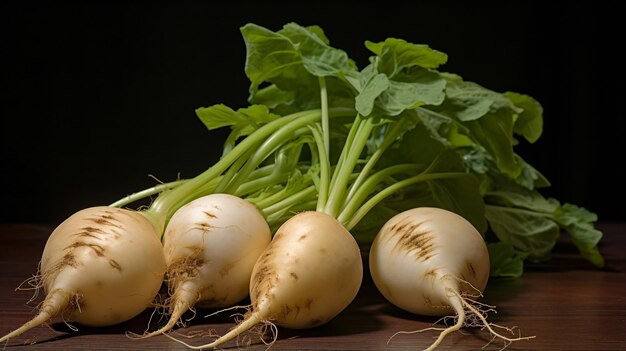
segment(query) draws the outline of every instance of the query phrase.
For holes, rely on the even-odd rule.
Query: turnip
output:
[[[431,350],[438,346],[447,335],[463,327],[468,319],[468,314],[473,316],[471,325],[477,324],[488,329],[494,338],[499,338],[508,343],[529,337],[509,338],[496,332],[478,305],[470,298],[481,296],[487,284],[490,270],[490,262],[486,245],[481,235],[472,224],[459,215],[439,208],[423,207],[405,211],[393,217],[382,227],[372,243],[369,259],[370,272],[376,286],[383,296],[396,306],[411,313],[432,316],[445,316],[456,313],[456,324],[446,328],[428,328],[442,331],[437,339],[427,350]]]
[[[111,207],[93,207],[79,211],[60,224],[51,234],[47,241],[41,259],[38,286],[44,289],[46,296],[39,308],[39,312],[33,319],[14,331],[0,338],[0,342],[4,342],[46,322],[57,315],[64,320],[90,326],[104,326],[116,324],[130,319],[151,305],[162,284],[165,268],[165,261],[159,237],[150,221],[137,212]]]
[[[271,233],[269,227],[261,213],[251,204],[235,196],[226,194],[212,194],[197,199],[180,208],[171,218],[164,233],[163,243],[167,267],[166,279],[170,292],[169,310],[171,315],[167,324],[161,328],[144,336],[151,336],[165,332],[173,328],[183,313],[195,305],[208,308],[227,307],[247,297],[251,273],[254,264],[271,239]]]

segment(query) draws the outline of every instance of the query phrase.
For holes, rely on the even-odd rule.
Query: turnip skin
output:
[[[44,248],[40,265],[40,277],[39,286],[43,288],[46,295],[39,312],[33,319],[14,331],[1,338],[0,342],[5,341],[60,315],[67,321],[75,322],[89,326],[108,326],[126,321],[136,316],[152,304],[162,284],[165,270],[165,260],[159,237],[151,223],[138,212],[104,206],[84,209],[75,213],[64,221],[52,232]]]
[[[389,220],[382,228],[372,243],[369,259],[370,270],[375,284],[384,297],[398,307],[416,314],[434,316],[443,316],[454,312],[450,303],[449,290],[457,291],[462,294],[471,294],[482,293],[487,284],[489,276],[489,257],[486,245],[480,233],[464,218],[446,210],[422,207],[403,212]]]
[[[258,310],[277,325],[292,329],[310,328],[321,325],[329,321],[345,309],[356,296],[362,282],[363,270],[360,250],[353,236],[336,219],[324,213],[311,211],[297,214],[280,227],[270,245],[261,256],[254,268],[250,285],[250,295],[254,310]]]
[[[446,328],[428,328],[424,330],[437,330],[441,331],[437,339],[425,350],[429,351],[435,349],[447,335],[464,327],[468,312],[477,318],[471,325],[479,323],[490,332],[493,338],[498,338],[504,341],[505,345],[514,341],[533,338],[525,337],[510,338],[497,333],[492,327],[481,310],[481,305],[475,306],[471,299],[481,296],[488,282],[490,266],[488,251],[482,236],[467,220],[455,213],[439,208],[422,207],[405,211],[391,218],[381,229],[375,238],[370,249],[369,262],[370,271],[375,285],[384,297],[397,307],[416,314],[436,316],[457,315],[455,324]]]
[[[240,324],[210,344],[199,346],[193,346],[180,342],[194,349],[214,348],[234,338],[259,323],[270,323],[292,329],[312,328],[327,323],[347,307],[356,296],[362,282],[363,270],[359,246],[348,230],[334,218],[324,213],[311,211],[297,214],[285,222],[277,231],[271,243],[264,251],[255,264],[250,282],[250,296],[253,307]]]
[[[271,241],[271,231],[262,214],[251,204],[235,196],[226,194],[211,194],[192,201],[179,209],[170,220],[164,234],[164,249],[167,267],[167,282],[171,294],[169,308],[171,315],[167,324],[161,328],[144,336],[147,337],[163,333],[173,328],[184,312],[196,305],[211,308],[231,306],[248,296],[251,273],[256,260]]]

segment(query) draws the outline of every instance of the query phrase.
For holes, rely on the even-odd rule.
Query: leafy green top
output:
[[[499,93],[462,79],[459,75],[437,71],[449,59],[445,53],[393,37],[377,43],[366,41],[364,46],[373,54],[364,68],[359,69],[344,51],[333,47],[321,28],[288,23],[281,30],[273,31],[254,24],[248,24],[240,28],[247,48],[245,72],[250,80],[249,98],[250,106],[235,110],[220,104],[197,109],[198,116],[209,129],[229,126],[232,131],[225,144],[222,160],[198,177],[160,196],[152,208],[173,208],[204,193],[218,191],[235,193],[258,205],[274,227],[297,210],[314,209],[334,215],[361,240],[366,241],[393,215],[405,209],[420,206],[438,206],[462,214],[484,234],[489,245],[493,275],[515,277],[522,275],[523,260],[540,260],[548,257],[561,231],[567,231],[582,255],[596,266],[603,266],[603,258],[596,247],[602,235],[593,226],[597,216],[582,208],[543,197],[538,189],[549,186],[548,180],[514,151],[518,136],[533,144],[542,135],[543,113],[541,105],[530,96],[512,92]]]

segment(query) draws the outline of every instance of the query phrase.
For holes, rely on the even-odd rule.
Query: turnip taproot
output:
[[[446,335],[463,327],[466,323],[468,314],[473,316],[472,322],[487,328],[494,338],[500,338],[507,343],[529,337],[510,338],[497,333],[487,321],[484,314],[470,298],[480,296],[488,283],[490,267],[489,257],[486,245],[480,233],[464,218],[452,212],[437,208],[422,207],[405,211],[391,218],[382,228],[372,243],[369,259],[370,270],[374,283],[383,296],[393,304],[402,309],[415,314],[434,316],[444,316],[456,313],[456,324],[446,328],[427,328],[441,331],[437,339],[427,350],[432,350],[442,342]]]
[[[165,270],[165,262],[162,246],[152,224],[143,216],[137,212],[111,207],[92,207],[77,212],[60,224],[51,234],[46,243],[41,259],[38,286],[44,289],[46,296],[40,306],[38,314],[31,320],[16,330],[0,338],[0,342],[4,342],[46,322],[57,315],[66,320],[89,326],[104,326],[116,324],[128,320],[137,315],[151,305],[162,284]]]
[[[170,297],[168,305],[171,315],[167,324],[158,330],[146,335],[146,337],[163,333],[173,328],[184,312],[196,305],[204,307],[227,307],[247,297],[251,273],[256,260],[271,240],[271,233],[268,225],[261,213],[251,204],[235,196],[226,194],[212,194],[197,199],[180,208],[172,217],[165,230],[163,241],[167,269],[166,274],[166,281],[169,287]]]
[[[328,322],[345,309],[356,296],[361,284],[363,271],[360,250],[353,236],[334,218],[321,212],[310,211],[297,214],[283,224],[277,231],[271,243],[263,252],[254,266],[250,283],[250,295],[252,308],[239,325],[210,344],[199,346],[186,345],[195,349],[212,348],[230,340],[249,329],[260,323],[269,323],[292,329],[312,328]]]

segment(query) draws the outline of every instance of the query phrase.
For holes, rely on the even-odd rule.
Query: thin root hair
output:
[[[519,328],[517,337],[507,337],[495,331],[495,328],[503,329],[515,335],[514,329],[516,329],[516,327],[511,328],[498,325],[487,321],[486,318],[486,312],[479,308],[485,304],[479,304],[474,301],[465,299],[460,295],[458,295],[465,308],[472,316],[476,317],[480,321],[472,321],[471,323],[481,322],[476,326],[481,326],[481,330],[487,329],[492,336],[491,340],[486,346],[490,344],[497,339],[503,340],[505,349],[510,344],[515,341],[533,339],[535,336],[522,337]],[[495,310],[494,306],[484,305],[489,307],[489,310]],[[475,308],[474,304],[479,305]]]
[[[206,336],[199,333],[191,333],[187,335],[179,334],[181,333],[172,332],[170,333],[166,333],[162,334],[164,335],[172,340],[177,342],[191,349],[196,349],[200,350],[206,347],[201,346],[194,346],[189,344],[184,341],[174,337],[175,336],[173,336],[169,334],[175,333],[183,337],[190,339],[199,336],[203,337]],[[219,335],[216,335],[214,330],[209,330],[207,336],[210,337],[219,337]],[[202,332],[206,333],[206,331],[199,331]]]
[[[216,311],[204,316],[204,318],[206,318],[211,317],[224,312],[233,310],[238,309],[245,309],[247,313],[251,311],[252,307],[251,303],[250,305],[238,305],[229,307]],[[236,313],[236,314],[231,315],[231,317],[240,316],[244,317],[242,316],[244,315],[240,313]]]
[[[152,321],[154,317],[157,312],[157,308],[154,308],[149,317],[146,328],[143,333],[141,335],[130,331],[126,331],[125,334],[127,337],[132,339],[135,338],[143,338],[144,335],[149,334],[150,325],[152,324]],[[162,313],[159,318],[159,321],[163,318]]]
[[[483,297],[482,291],[478,289],[472,284],[468,281],[454,275],[452,277],[456,280],[462,284],[462,286],[469,288],[467,289],[461,289],[462,293],[462,295],[461,296],[465,298],[469,298],[473,300]],[[472,290],[475,293],[471,293]]]
[[[186,334],[183,334],[177,331],[172,331],[172,333],[174,333],[182,337],[189,339],[198,338],[196,337],[205,338],[217,338],[220,336],[215,329],[209,329],[207,330],[200,330],[190,331]]]
[[[488,343],[482,347],[484,348],[492,344],[496,340],[503,340],[503,349],[507,348],[512,342],[523,340],[533,339],[536,336],[521,336],[521,333],[517,327],[507,327],[495,324],[487,321],[487,316],[489,312],[496,312],[495,306],[493,306],[478,302],[468,297],[475,295],[465,293],[461,294],[456,291],[450,290],[451,297],[456,297],[460,303],[455,309],[457,316],[445,316],[439,319],[436,323],[443,323],[447,327],[430,327],[412,331],[399,331],[395,333],[387,340],[387,345],[395,337],[400,334],[411,334],[420,333],[428,331],[439,331],[440,334],[436,342],[426,350],[432,350],[441,342],[446,335],[453,331],[460,330],[461,327],[477,327],[490,333],[491,337]],[[510,337],[497,333],[496,329],[501,329],[513,335]],[[450,320],[454,321],[454,325],[448,327]]]
[[[262,342],[267,346],[266,350],[269,350],[274,344],[277,340],[278,336],[278,327],[273,323],[271,321],[265,320],[259,326],[255,328],[259,335]],[[269,333],[271,336],[271,341],[266,341],[264,337]]]
[[[25,304],[30,304],[34,302],[38,297],[40,292],[43,288],[44,277],[41,273],[41,261],[38,265],[37,273],[21,282],[14,291],[23,291],[34,290],[33,294],[30,299]]]

